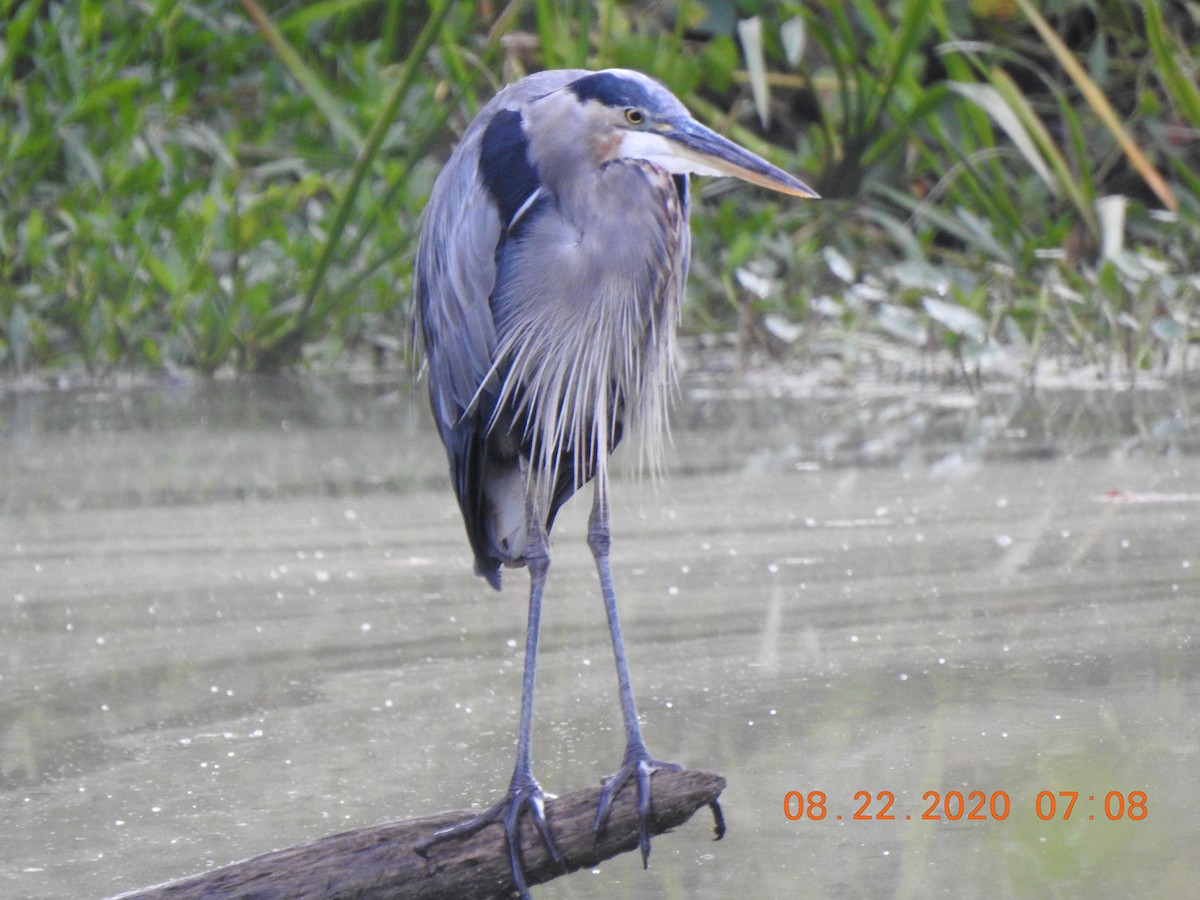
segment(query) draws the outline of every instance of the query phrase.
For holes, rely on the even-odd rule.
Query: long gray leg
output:
[[[658,769],[680,771],[681,766],[656,760],[651,757],[641,735],[627,664],[609,562],[611,541],[607,497],[598,480],[588,531],[588,543],[595,560],[608,621],[615,660],[626,741],[626,747],[620,770],[605,780],[593,827],[598,834],[606,827],[613,798],[623,785],[632,778],[636,781],[638,797],[639,843],[644,866],[648,865],[650,846],[648,827],[650,811],[650,777]]]
[[[544,520],[531,496],[525,502],[529,538],[524,557],[530,573],[530,592],[516,764],[506,797],[488,810],[464,822],[438,832],[415,849],[423,855],[432,846],[450,838],[470,835],[493,823],[501,823],[505,832],[513,881],[522,898],[527,899],[529,895],[520,855],[519,821],[522,811],[528,810],[552,859],[565,871],[565,863],[550,832],[545,816],[544,793],[532,775],[531,744],[533,702],[537,652],[543,592],[549,565],[549,550]]]

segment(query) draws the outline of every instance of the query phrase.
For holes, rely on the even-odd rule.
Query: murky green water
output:
[[[656,841],[648,873],[633,854],[535,890],[539,897],[1187,897],[1200,874],[1200,430],[1190,412],[1200,394],[1176,390],[962,394],[924,385],[782,399],[762,383],[691,380],[675,413],[671,473],[665,486],[624,482],[615,489],[614,568],[646,739],[656,756],[724,774],[729,837],[713,844],[706,816]],[[527,584],[518,571],[498,596],[475,577],[421,391],[398,386],[305,381],[8,394],[0,398],[0,739],[0,896],[97,898],[372,822],[494,801],[511,774]],[[588,502],[573,502],[556,526],[535,717],[535,773],[549,791],[594,783],[616,767],[623,747],[610,652],[584,533]],[[825,803],[824,819],[801,818],[795,793]]]

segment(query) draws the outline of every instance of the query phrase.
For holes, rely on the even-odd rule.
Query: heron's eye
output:
[[[644,113],[638,109],[633,107],[624,109],[624,116],[626,121],[631,125],[641,125],[645,119]]]

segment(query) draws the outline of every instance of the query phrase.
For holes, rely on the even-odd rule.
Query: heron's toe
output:
[[[648,867],[650,848],[649,823],[651,815],[651,776],[657,770],[682,771],[683,767],[678,764],[656,760],[650,756],[643,744],[628,747],[621,768],[615,773],[604,780],[593,828],[596,833],[603,832],[607,825],[614,798],[630,780],[636,783],[639,843],[644,867]]]
[[[529,900],[528,886],[520,853],[520,822],[522,813],[527,811],[535,826],[550,857],[557,866],[565,872],[566,864],[549,828],[545,813],[545,798],[554,796],[545,793],[530,775],[523,779],[515,778],[505,798],[484,812],[456,825],[441,830],[416,846],[416,852],[425,857],[430,848],[452,838],[469,836],[492,824],[500,824],[504,830],[513,884],[522,899]]]

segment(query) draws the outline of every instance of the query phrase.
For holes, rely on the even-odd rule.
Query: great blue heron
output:
[[[688,174],[731,175],[786,194],[814,198],[816,193],[796,179],[696,122],[664,85],[636,71],[556,70],[531,75],[502,90],[474,119],[435,183],[423,220],[414,278],[419,331],[424,344],[433,414],[450,461],[452,480],[475,559],[475,572],[499,590],[502,566],[528,566],[531,578],[516,767],[505,798],[488,811],[441,833],[423,847],[498,822],[505,828],[514,883],[523,896],[528,892],[519,855],[518,822],[527,809],[553,860],[563,864],[544,817],[543,793],[532,775],[530,740],[539,621],[549,560],[548,535],[560,506],[590,479],[596,482],[587,540],[595,559],[615,657],[627,749],[619,770],[605,781],[593,828],[604,829],[614,794],[631,778],[637,783],[642,861],[647,861],[650,776],[658,768],[680,768],[651,758],[641,735],[626,663],[609,563],[608,460],[627,430],[639,441],[642,461],[655,467],[661,458],[675,332],[689,261]]]

